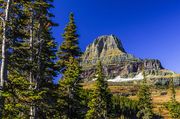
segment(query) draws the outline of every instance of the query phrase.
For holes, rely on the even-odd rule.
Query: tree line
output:
[[[80,65],[81,57],[82,53],[79,44],[77,30],[77,26],[76,26],[73,13],[70,13],[69,17],[69,21],[64,30],[63,36],[63,41],[57,50],[57,44],[52,35],[52,28],[58,25],[51,20],[54,16],[49,10],[54,7],[52,4],[53,0],[0,0],[0,11],[1,25],[0,30],[1,56],[0,104],[0,119],[28,119],[26,118],[35,119],[103,119],[107,119],[120,117],[129,118],[136,118],[149,119],[153,118],[152,105],[152,101],[149,87],[146,82],[145,78],[138,93],[139,101],[134,101],[124,97],[114,96],[109,90],[107,81],[103,74],[103,66],[100,60],[97,66],[95,86],[92,90],[87,90],[83,89],[81,75],[82,69]],[[62,76],[58,84],[53,83],[53,78],[60,74],[63,75]]]

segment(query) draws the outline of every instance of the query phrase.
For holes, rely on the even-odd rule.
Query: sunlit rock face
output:
[[[94,42],[88,46],[87,47],[85,52],[83,56],[82,57],[83,62],[81,62],[85,65],[92,65],[96,64],[98,60],[100,60],[104,63],[113,64],[119,62],[121,62],[123,60],[132,59],[132,58],[134,59],[135,57],[126,53],[122,45],[122,44],[118,38],[113,35],[108,35],[110,36],[101,36],[94,40]]]
[[[142,69],[144,69],[146,74],[149,76],[163,76],[172,75],[175,73],[174,72],[167,70],[165,70],[162,66],[160,61],[155,59],[141,59],[136,57],[131,54],[128,54],[123,47],[122,43],[121,42],[116,36],[112,35],[103,35],[105,36],[101,36],[96,39],[95,39],[93,43],[87,46],[86,50],[81,58],[82,58],[81,67],[82,65],[83,70],[82,77],[85,81],[89,81],[93,79],[95,74],[96,69],[96,65],[99,59],[102,62],[103,66],[103,70],[106,78],[109,79],[119,76],[126,78],[133,77],[137,75],[142,72]]]

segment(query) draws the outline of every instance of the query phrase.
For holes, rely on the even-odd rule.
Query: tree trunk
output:
[[[37,75],[38,76],[34,77],[34,74],[32,70],[30,70],[30,83],[34,83],[35,85],[35,87],[30,86],[32,87],[29,88],[37,90],[39,89],[39,84],[41,77],[41,69],[42,65],[41,61],[42,45],[44,41],[45,40],[41,39],[42,26],[43,24],[41,20],[39,20],[39,24],[37,34],[37,40],[38,48],[37,52],[38,58],[37,66],[38,64]],[[32,64],[34,61],[34,54],[35,56],[34,49],[34,45],[35,43],[33,33],[34,35],[34,21],[33,16],[34,16],[32,12],[31,22],[30,37],[30,48],[31,52],[30,61]],[[33,103],[32,101],[32,104],[30,108],[30,119],[34,119],[37,118],[38,115],[37,114],[38,109],[36,107]]]
[[[7,38],[6,33],[7,35],[6,31],[7,33],[7,23],[9,19],[9,14],[11,2],[11,0],[7,0],[7,2],[5,12],[5,18],[1,20],[3,20],[3,33],[2,48],[2,55],[1,68],[0,79],[1,77],[0,86],[0,118],[2,118],[2,110],[4,106],[4,100],[2,96],[2,92],[4,88],[4,83],[7,79],[7,48],[6,41],[7,43]]]
[[[41,60],[42,50],[42,46],[44,41],[45,40],[41,39],[42,25],[41,21],[39,21],[39,24],[37,34],[37,40],[38,48],[37,53],[38,57],[37,62],[38,66],[37,70],[37,74],[35,78],[36,84],[35,85],[35,89],[38,90],[39,90],[40,87],[39,87],[41,83],[41,79],[42,73],[41,75],[42,70],[41,72],[42,64]],[[35,111],[34,109],[35,113],[36,118],[35,116],[36,119],[38,116],[38,108],[35,107]]]
[[[41,75],[42,70],[41,72],[42,65],[41,58],[42,52],[42,48],[44,41],[44,39],[41,39],[41,35],[42,29],[43,24],[41,20],[39,20],[38,33],[37,31],[38,35],[37,33],[38,48],[38,54],[37,52],[38,56],[38,74],[36,80],[37,78],[37,84],[36,82],[37,88],[38,90],[39,88],[39,84],[41,83],[41,79],[40,81],[42,74]]]
[[[30,45],[29,43],[30,47],[30,58],[31,68],[29,74],[29,79],[30,85],[29,89],[32,90],[33,90],[33,86],[32,85],[34,82],[33,66],[34,54],[33,50],[34,48],[33,49],[34,45],[33,47],[34,41],[34,34],[33,36],[34,32],[34,22],[33,18],[34,14],[33,15],[33,11],[32,9],[32,14],[30,20]],[[36,114],[36,110],[34,104],[34,102],[31,102],[30,109],[30,113],[29,111],[30,115],[30,119],[35,119]]]

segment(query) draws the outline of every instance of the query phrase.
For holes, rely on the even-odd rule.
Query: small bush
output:
[[[176,102],[169,102],[164,104],[165,108],[169,110],[169,115],[170,113],[171,118],[176,119],[180,119],[180,103]]]

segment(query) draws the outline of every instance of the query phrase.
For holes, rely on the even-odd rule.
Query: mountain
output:
[[[108,81],[114,82],[131,81],[144,79],[138,77],[142,77],[142,69],[144,69],[146,76],[154,82],[157,83],[168,83],[169,78],[175,77],[179,77],[179,75],[174,73],[175,72],[166,69],[162,66],[160,61],[156,59],[141,59],[136,57],[131,54],[128,54],[123,47],[123,46],[120,40],[114,35],[103,35],[105,36],[101,36],[96,39],[95,39],[93,43],[87,46],[86,50],[82,56],[82,60],[81,65],[83,70],[82,77],[85,81],[90,81],[94,79],[96,65],[99,59],[101,61],[103,65],[103,70],[106,77]],[[180,84],[180,78],[177,79],[179,80],[175,80],[178,85]]]

